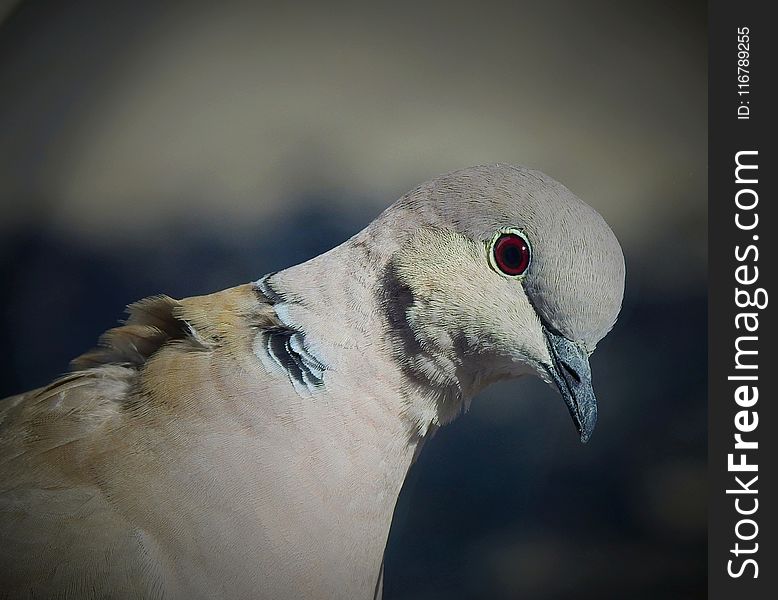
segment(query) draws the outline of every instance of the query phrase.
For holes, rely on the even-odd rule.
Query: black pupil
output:
[[[505,244],[503,251],[503,260],[507,267],[512,268],[517,268],[521,265],[522,259],[522,253],[518,244]]]

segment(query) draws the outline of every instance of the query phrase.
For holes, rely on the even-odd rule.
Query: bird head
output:
[[[540,172],[507,165],[487,165],[446,174],[409,193],[396,204],[392,213],[417,223],[398,246],[390,263],[393,323],[402,323],[407,337],[402,355],[407,369],[436,386],[454,380],[467,397],[492,381],[533,374],[555,387],[564,399],[583,442],[589,440],[597,418],[597,401],[593,390],[589,356],[615,323],[622,302],[625,273],[624,259],[618,240],[600,215],[562,185]]]

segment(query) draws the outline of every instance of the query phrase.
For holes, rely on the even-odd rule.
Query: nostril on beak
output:
[[[565,370],[574,379],[576,383],[580,383],[581,379],[579,375],[575,370],[575,369],[565,362],[564,361],[560,361]]]

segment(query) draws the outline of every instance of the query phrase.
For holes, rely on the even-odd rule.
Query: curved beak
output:
[[[597,403],[591,380],[591,371],[586,351],[574,342],[544,327],[544,331],[552,359],[552,365],[546,366],[547,372],[556,385],[566,404],[576,427],[580,435],[581,442],[586,443],[590,438],[597,420]]]

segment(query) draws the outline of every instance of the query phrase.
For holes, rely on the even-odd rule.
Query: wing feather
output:
[[[213,390],[213,384],[206,380],[215,357],[236,356],[249,347],[257,329],[275,324],[272,308],[249,284],[207,296],[178,300],[159,295],[131,304],[126,322],[102,335],[97,347],[72,361],[72,371],[42,388],[0,401],[0,597],[63,597],[81,598],[88,597],[115,597],[116,589],[128,597],[161,597],[162,591],[175,589],[175,577],[166,570],[165,561],[151,534],[136,528],[115,502],[104,477],[116,455],[140,451],[123,440],[132,427],[136,438],[141,416],[153,413],[143,409],[144,403],[166,402],[171,411],[189,401],[198,390]]]

